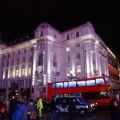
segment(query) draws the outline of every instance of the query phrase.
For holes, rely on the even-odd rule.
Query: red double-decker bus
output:
[[[108,82],[105,76],[104,77],[88,78],[84,79],[80,79],[72,81],[60,81],[58,82],[48,83],[47,99],[50,101],[51,100],[53,96],[62,97],[68,97],[78,95],[78,94],[87,100],[91,102],[94,102],[98,104],[98,106],[108,106],[110,102],[111,98],[112,100],[112,95],[109,88],[108,83]]]

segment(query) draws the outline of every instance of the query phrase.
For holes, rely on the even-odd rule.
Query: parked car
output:
[[[72,102],[74,98],[76,102],[75,101],[76,108],[76,112],[78,112],[80,114],[84,114],[86,112],[90,112],[94,110],[93,104],[94,104],[96,103],[92,103],[84,101],[82,100],[81,102],[80,98],[74,97],[60,97],[62,98],[57,98],[56,100],[56,104],[57,112],[68,112],[68,106],[71,102],[71,100]]]

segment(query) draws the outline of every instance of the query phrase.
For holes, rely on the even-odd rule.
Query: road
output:
[[[110,116],[109,109],[103,108],[105,109],[100,109],[96,111],[89,113],[87,113],[83,115],[78,115],[77,113],[76,118],[76,120],[110,120]],[[69,120],[69,114],[61,113],[57,115],[57,120]],[[40,120],[52,120],[50,117],[50,112],[43,112],[43,119],[37,119]],[[8,119],[7,119],[5,120],[10,120]]]
[[[110,116],[109,109],[105,109],[107,108],[103,109],[100,109],[94,112],[83,115],[76,115],[76,120],[110,120]],[[69,120],[69,116],[70,115],[61,113],[56,117],[58,117],[57,120]],[[43,120],[51,120],[49,116],[50,116],[50,113],[44,113],[44,117],[45,116]]]

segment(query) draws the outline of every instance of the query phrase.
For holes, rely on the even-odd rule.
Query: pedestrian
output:
[[[56,114],[56,97],[53,97],[53,98],[50,104],[51,114],[53,120],[56,120],[57,119]]]
[[[18,102],[16,98],[14,99],[13,97],[12,100],[10,102],[10,107],[9,105],[10,109],[10,119],[12,120],[12,117],[14,113],[18,106]]]
[[[120,110],[120,95],[118,93],[115,95],[115,99],[117,102],[119,110]]]
[[[120,114],[119,116],[120,111],[118,107],[118,104],[116,100],[114,100],[112,101],[111,112],[111,120],[120,120]]]
[[[75,104],[75,100],[74,98],[68,106],[68,110],[70,115],[70,119],[68,120],[76,120],[75,114],[76,108]]]
[[[15,111],[12,117],[12,120],[28,120],[27,115],[27,108],[25,104],[25,99],[22,99],[21,102]]]
[[[40,97],[37,103],[38,116],[38,117],[42,117],[42,115],[43,103],[41,98]]]
[[[5,115],[6,117],[5,113],[6,113],[7,106],[5,102],[5,100],[2,101],[1,110],[1,120],[5,120]]]

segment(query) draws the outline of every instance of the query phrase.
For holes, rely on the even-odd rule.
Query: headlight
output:
[[[92,103],[90,106],[93,107]]]
[[[86,108],[88,108],[88,105],[86,105]]]
[[[97,103],[96,104],[97,106]]]
[[[92,104],[93,107],[95,104]]]

